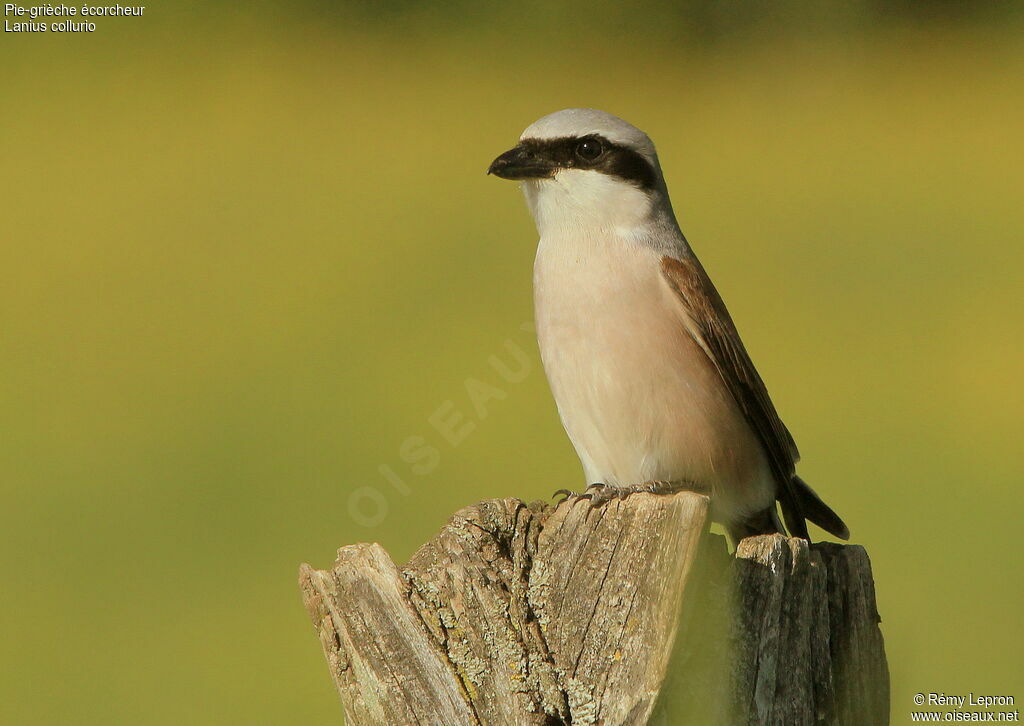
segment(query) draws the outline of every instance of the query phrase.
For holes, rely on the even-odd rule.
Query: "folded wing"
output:
[[[777,484],[776,495],[781,505],[786,525],[792,535],[807,539],[808,535],[804,518],[808,517],[838,537],[849,537],[846,527],[835,513],[824,504],[802,480],[794,481],[799,452],[790,433],[779,417],[765,386],[750,358],[723,301],[696,257],[681,260],[666,256],[661,259],[662,274],[683,305],[688,333],[703,350],[715,367],[749,423],[764,445]]]

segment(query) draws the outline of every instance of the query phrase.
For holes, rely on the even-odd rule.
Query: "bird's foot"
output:
[[[620,487],[599,483],[595,483],[588,486],[586,490],[582,493],[567,489],[561,489],[553,493],[553,497],[563,496],[556,504],[572,499],[589,499],[592,507],[597,508],[616,498],[625,499],[634,489],[627,487]]]
[[[553,497],[563,496],[555,505],[574,498],[589,499],[592,508],[598,508],[615,499],[624,499],[634,492],[641,492],[659,494],[672,494],[688,487],[686,482],[651,481],[640,485],[630,486],[615,486],[602,483],[595,483],[588,486],[585,492],[581,493],[567,489],[561,489],[553,493]]]

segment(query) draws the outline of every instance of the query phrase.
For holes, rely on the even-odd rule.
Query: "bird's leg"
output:
[[[687,480],[679,480],[677,481],[650,481],[639,485],[629,486],[615,486],[602,483],[595,483],[588,486],[585,492],[581,493],[566,489],[561,489],[555,492],[552,496],[565,496],[557,504],[572,498],[589,499],[592,507],[598,508],[614,499],[623,499],[635,492],[643,492],[657,494],[671,494],[684,490],[699,491],[699,487],[694,483]]]

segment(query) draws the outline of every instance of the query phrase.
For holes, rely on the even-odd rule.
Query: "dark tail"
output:
[[[814,491],[811,487],[798,476],[794,475],[792,479],[792,490],[798,501],[801,512],[804,517],[835,536],[843,540],[849,540],[849,529],[842,520]]]
[[[744,520],[731,523],[728,528],[731,536],[736,543],[747,537],[758,535],[776,533],[786,534],[788,529],[789,536],[809,539],[806,527],[805,519],[816,524],[838,538],[845,540],[849,540],[849,530],[841,519],[800,477],[793,475],[788,486],[779,498],[786,526],[780,521],[775,505],[754,514]]]

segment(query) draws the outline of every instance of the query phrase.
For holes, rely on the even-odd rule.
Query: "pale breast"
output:
[[[684,329],[682,307],[661,277],[658,252],[617,240],[618,244],[567,245],[556,239],[541,240],[535,266],[535,312],[542,359],[564,426],[583,463],[588,481],[631,486],[654,480],[688,480],[715,490],[719,509],[754,511],[772,502],[774,488],[763,449],[708,358]]]

